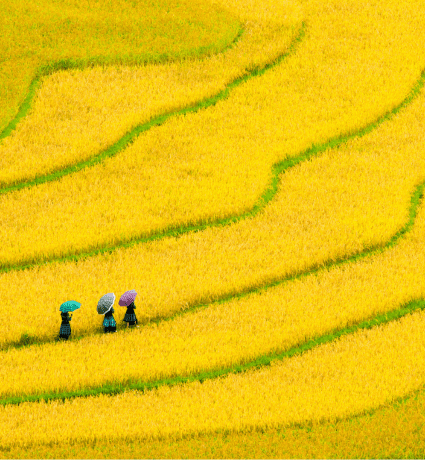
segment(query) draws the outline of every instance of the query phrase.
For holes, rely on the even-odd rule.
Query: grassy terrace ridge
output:
[[[225,88],[214,96],[206,98],[194,104],[159,115],[146,122],[135,127],[113,144],[87,160],[82,161],[45,175],[37,177],[29,181],[24,181],[0,188],[0,195],[60,179],[62,177],[79,171],[85,168],[93,166],[116,155],[134,142],[139,135],[153,127],[162,125],[171,117],[195,112],[213,106],[218,102],[226,98],[232,89],[240,85],[251,78],[260,76],[283,61],[285,58],[294,53],[298,44],[305,36],[306,23],[303,22],[297,35],[293,40],[288,50],[266,65],[256,67],[230,82]],[[36,91],[39,86],[41,77],[48,75],[57,70],[65,70],[82,67],[71,62],[64,61],[63,63],[59,62],[40,70],[40,75],[35,78],[31,85],[29,94],[22,105],[18,115],[0,134],[0,140],[9,135],[15,128],[18,123],[27,113]],[[243,34],[244,30],[242,27],[234,40],[224,51],[234,46]]]
[[[41,79],[58,71],[79,69],[80,70],[90,67],[115,64],[115,62],[108,59],[97,58],[92,60],[84,59],[75,60],[67,59],[60,60],[46,64],[39,68],[34,78],[30,84],[27,95],[18,110],[18,113],[0,133],[0,140],[10,135],[16,128],[19,122],[25,118],[29,111],[35,95],[41,84]],[[113,156],[128,145],[131,142],[142,132],[152,127],[163,123],[167,118],[181,112],[175,111],[163,115],[140,126],[128,133],[120,140],[94,158],[99,160],[92,162],[93,158],[73,165],[47,175],[38,177],[31,181],[25,181],[8,187],[0,188],[0,195],[13,191],[50,181],[57,180],[61,177],[97,163],[108,157]],[[154,64],[160,64],[166,62],[178,61],[180,56],[164,56],[142,61],[137,61],[119,62],[120,65],[141,65],[145,63]],[[192,55],[185,56],[185,59],[202,59],[209,56],[209,47],[204,46],[192,51]],[[222,53],[233,47],[239,40],[243,34],[244,30],[241,26],[236,37],[219,52]],[[155,123],[154,120],[161,119],[166,118]],[[127,140],[129,135],[132,141]],[[136,130],[143,128],[140,132]]]
[[[34,402],[72,399],[70,398],[97,396],[101,394],[106,395],[114,395],[133,390],[145,392],[165,385],[172,386],[198,381],[202,384],[204,380],[219,378],[231,374],[239,373],[260,368],[269,365],[274,361],[281,360],[302,354],[314,348],[332,341],[343,336],[349,335],[361,330],[370,329],[399,319],[418,310],[425,310],[425,299],[420,298],[412,301],[396,309],[367,319],[340,329],[336,329],[328,333],[303,342],[289,349],[261,356],[254,360],[219,369],[208,370],[187,376],[178,376],[155,381],[129,381],[125,383],[117,384],[110,382],[101,386],[77,391],[45,393],[0,399],[0,405],[18,405],[25,402]],[[373,409],[359,415],[375,412],[378,408]],[[398,400],[408,399],[407,396]],[[305,426],[297,424],[295,426]]]
[[[272,180],[257,202],[250,210],[240,214],[214,220],[203,219],[197,223],[184,226],[170,226],[158,231],[153,231],[128,240],[124,240],[115,245],[111,245],[85,252],[75,252],[62,257],[53,257],[40,261],[35,258],[25,260],[18,264],[10,264],[0,263],[0,273],[29,269],[55,262],[75,262],[91,257],[112,252],[117,249],[126,248],[151,241],[172,237],[178,237],[187,233],[202,231],[210,227],[217,227],[229,225],[248,218],[256,216],[260,212],[270,203],[277,193],[280,176],[290,168],[319,154],[329,149],[336,148],[352,139],[359,138],[369,133],[383,123],[390,120],[418,96],[425,83],[425,70],[423,70],[418,80],[409,93],[400,104],[383,114],[376,120],[356,131],[335,137],[324,143],[312,146],[298,155],[278,162],[272,166]],[[412,195],[409,219],[405,226],[396,233],[388,242],[369,247],[355,254],[332,261],[319,264],[319,267],[328,267],[369,255],[392,246],[403,235],[412,227],[425,184],[425,182],[418,185]],[[295,51],[297,45],[305,35],[305,22],[286,53],[282,55],[274,62],[260,69],[255,69],[248,75],[237,79],[215,97],[210,99],[209,105],[213,105],[220,99],[225,98],[231,89],[254,76],[261,75],[268,69],[276,65],[286,57]],[[106,155],[114,147],[122,149],[134,140],[136,133],[133,138],[128,134],[102,154]],[[302,273],[296,273],[284,279],[287,280],[303,274],[311,274],[319,269],[314,264],[310,269]],[[168,114],[157,118],[149,123],[160,124],[172,115]],[[202,108],[197,106],[184,109],[177,113],[184,113],[193,112]],[[103,157],[98,156],[89,161],[95,163],[102,161]],[[22,185],[22,187],[36,185],[35,181]],[[132,132],[138,129],[142,130],[145,125],[141,125]],[[56,176],[46,180],[55,180],[60,178]],[[13,189],[3,189],[3,194]],[[277,283],[284,280],[276,280]]]

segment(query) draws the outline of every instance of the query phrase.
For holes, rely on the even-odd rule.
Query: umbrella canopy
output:
[[[132,303],[133,303],[137,295],[137,292],[134,290],[128,290],[130,291],[126,291],[121,297],[119,301],[119,305],[127,307],[128,306]]]
[[[81,303],[78,302],[73,300],[71,300],[63,303],[60,307],[60,311],[63,312],[72,312],[80,308],[81,304]]]
[[[97,310],[98,314],[104,314],[108,312],[112,307],[114,303],[115,299],[115,294],[111,293],[108,293],[101,297],[99,301],[97,306]]]

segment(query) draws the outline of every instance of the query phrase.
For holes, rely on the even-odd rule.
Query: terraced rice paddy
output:
[[[0,98],[5,107],[0,113],[0,237],[0,290],[2,327],[0,334],[0,455],[4,457],[374,457],[420,457],[424,451],[416,441],[423,436],[423,387],[425,383],[425,208],[422,198],[425,185],[425,55],[425,4],[421,1],[397,2],[236,0],[192,3],[163,0],[150,8],[138,25],[138,2],[111,1],[111,11],[96,10],[98,23],[82,29],[72,48],[63,21],[89,20],[94,12],[75,0],[62,11],[50,0],[38,20],[32,6],[8,9],[5,24],[11,24],[9,41],[24,42],[15,21],[20,14],[34,21],[36,34],[63,34],[63,46],[35,46],[31,56],[12,51],[6,39],[0,46],[9,51],[0,84],[9,89]],[[113,291],[117,295],[134,288],[140,328],[127,330],[120,322],[125,310],[116,306],[117,334],[105,335],[95,306],[102,295]],[[60,323],[59,304],[72,298],[83,303],[72,320],[72,336],[68,342],[56,342]],[[15,81],[6,70],[27,63]],[[101,34],[114,24],[117,35]],[[136,26],[150,33],[137,35]],[[114,8],[123,16],[110,17]]]

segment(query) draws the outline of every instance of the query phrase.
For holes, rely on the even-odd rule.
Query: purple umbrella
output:
[[[130,291],[126,291],[121,297],[119,301],[119,305],[127,307],[128,306],[132,303],[133,303],[137,295],[137,292],[134,290],[128,290]]]

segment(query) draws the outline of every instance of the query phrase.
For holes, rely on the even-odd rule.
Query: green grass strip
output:
[[[177,61],[183,58],[186,60],[191,59],[204,59],[209,56],[210,46],[203,46],[187,54],[171,56],[164,54],[157,57],[150,57],[135,59],[122,60],[104,58],[100,57],[87,59],[64,59],[47,63],[38,69],[34,78],[30,84],[27,95],[18,110],[18,113],[0,133],[0,140],[8,136],[15,130],[17,125],[25,118],[31,108],[35,95],[41,84],[41,79],[61,70],[83,70],[87,68],[98,66],[119,65],[132,65],[159,64]],[[88,161],[68,166],[61,171],[57,171],[45,176],[41,176],[31,181],[25,181],[8,187],[0,188],[0,194],[8,193],[23,188],[58,179],[63,176],[79,170],[91,165]],[[240,39],[243,34],[244,29],[240,26],[236,37],[219,52],[223,53],[233,47]],[[81,167],[74,170],[79,164]],[[111,157],[116,153],[111,153]]]
[[[409,105],[420,94],[425,82],[425,70],[423,70],[417,82],[402,102],[391,110],[385,113],[371,123],[356,131],[349,132],[343,135],[334,138],[324,143],[314,145],[295,157],[288,158],[278,163],[273,166],[273,178],[271,184],[264,193],[259,203],[255,205],[254,209],[263,209],[263,203],[267,203],[276,195],[279,182],[279,175],[292,167],[317,155],[329,149],[337,148],[343,144],[356,138],[360,138],[368,134],[385,122],[390,120],[398,113]]]
[[[165,385],[172,386],[198,381],[202,383],[206,380],[215,379],[229,375],[257,369],[270,365],[273,361],[281,360],[305,353],[319,346],[333,341],[341,337],[395,321],[413,312],[425,309],[425,299],[418,299],[408,303],[397,309],[373,317],[358,323],[340,329],[336,329],[327,334],[310,339],[285,351],[279,351],[261,356],[251,361],[233,365],[226,368],[203,371],[189,376],[176,376],[160,380],[148,382],[136,381],[128,381],[119,384],[111,382],[101,386],[75,391],[43,393],[45,394],[19,396],[11,397],[0,400],[0,405],[16,405],[26,402],[34,402],[71,399],[70,398],[95,396],[103,394],[108,395],[114,395],[133,390],[145,392]]]
[[[36,92],[40,86],[40,82],[41,76],[36,76],[32,81],[29,87],[27,96],[25,98],[18,110],[18,112],[14,119],[0,132],[0,140],[10,135],[15,129],[17,125],[27,114],[31,106],[34,96]]]

